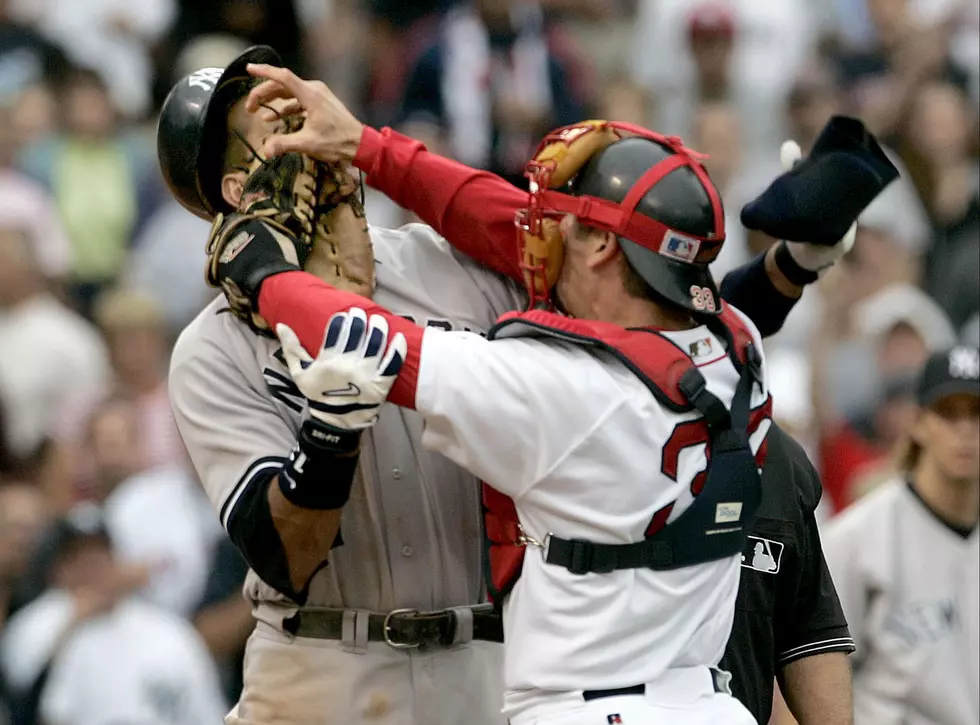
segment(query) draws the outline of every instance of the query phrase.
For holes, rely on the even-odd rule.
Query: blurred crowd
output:
[[[806,150],[832,114],[857,115],[881,139],[903,175],[861,217],[855,249],[808,291],[781,333],[767,343],[777,419],[804,444],[824,479],[823,517],[831,517],[893,474],[893,452],[915,415],[914,380],[930,353],[980,339],[980,195],[977,103],[980,96],[980,3],[973,0],[148,0],[0,0],[0,724],[84,725],[97,710],[133,698],[160,723],[213,725],[238,694],[241,652],[253,622],[240,590],[246,569],[199,490],[177,434],[165,392],[169,350],[177,333],[215,293],[203,284],[204,245],[210,226],[169,199],[155,163],[154,116],[172,83],[199,67],[223,65],[252,43],[270,43],[299,74],[324,79],[365,122],[396,127],[434,150],[522,183],[521,170],[544,131],[588,117],[629,121],[680,136],[701,153],[726,202],[728,240],[715,270],[718,278],[774,241],[741,228],[738,211],[779,173],[779,142],[792,137]],[[372,224],[398,225],[411,217],[386,199],[369,192],[367,208]]]

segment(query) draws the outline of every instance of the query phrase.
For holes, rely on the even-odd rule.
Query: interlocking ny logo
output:
[[[209,67],[200,69],[194,72],[188,77],[187,82],[190,87],[197,88],[206,91],[211,91],[217,83],[220,77],[223,72],[222,68]]]
[[[952,377],[966,379],[975,379],[980,377],[980,356],[976,350],[966,347],[957,347],[950,352],[949,359],[949,373]]]

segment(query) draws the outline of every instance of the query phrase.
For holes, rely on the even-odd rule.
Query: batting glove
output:
[[[854,222],[843,237],[836,244],[829,246],[815,243],[797,242],[783,242],[789,254],[797,265],[804,270],[816,274],[832,266],[853,247],[858,223]],[[802,151],[798,143],[789,139],[783,143],[780,150],[780,158],[783,171],[791,171],[802,159]]]
[[[311,417],[332,428],[348,431],[364,430],[374,424],[407,355],[407,342],[403,334],[398,333],[389,341],[389,329],[386,319],[380,315],[367,316],[363,309],[353,308],[335,315],[328,321],[322,346],[315,360],[305,351],[294,331],[284,324],[277,325],[276,330],[291,377],[308,401]]]

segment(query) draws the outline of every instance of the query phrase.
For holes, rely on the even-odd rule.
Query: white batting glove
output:
[[[837,244],[830,246],[800,242],[784,242],[794,261],[801,267],[812,272],[819,272],[828,268],[834,264],[848,252],[853,247],[856,235],[857,223],[856,221]],[[802,152],[799,144],[791,140],[783,142],[780,151],[780,158],[783,171],[790,171],[802,158]]]
[[[328,426],[346,430],[360,430],[373,425],[407,356],[407,342],[403,334],[397,333],[390,341],[387,320],[382,315],[371,315],[369,320],[363,308],[352,308],[330,318],[326,326],[323,345],[315,360],[306,352],[293,330],[281,323],[276,329],[292,379],[308,401],[311,416]]]

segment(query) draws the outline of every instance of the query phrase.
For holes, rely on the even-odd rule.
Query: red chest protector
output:
[[[680,413],[694,410],[695,406],[681,388],[681,378],[696,367],[687,353],[663,335],[648,329],[628,330],[612,324],[566,318],[550,312],[535,310],[523,313],[510,313],[501,317],[488,334],[490,340],[514,337],[549,337],[612,353],[638,377],[665,408]],[[535,543],[524,536],[512,499],[484,483],[483,500],[486,554],[485,573],[491,598],[499,606],[520,576],[527,544]],[[705,323],[715,335],[726,342],[729,356],[737,371],[743,369],[753,343],[752,336],[742,319],[724,304],[721,314]],[[771,416],[771,402],[753,412],[754,425]],[[755,458],[760,466],[766,452],[764,443]],[[658,524],[662,529],[671,511],[668,506]]]

